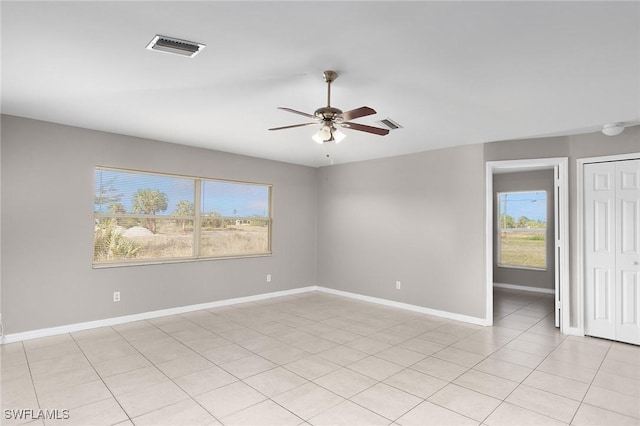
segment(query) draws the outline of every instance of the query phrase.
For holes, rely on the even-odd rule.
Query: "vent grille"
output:
[[[389,118],[388,118],[378,121],[378,123],[390,129],[391,130],[402,128],[402,126],[397,123]]]
[[[148,49],[182,56],[193,57],[206,47],[206,45],[199,43],[174,38],[160,35],[156,35],[146,47]]]

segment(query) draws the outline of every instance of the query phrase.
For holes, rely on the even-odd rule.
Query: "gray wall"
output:
[[[318,285],[480,318],[485,316],[484,166],[482,145],[471,145],[410,155],[322,168],[319,176]],[[395,290],[395,281],[402,281],[401,290]]]
[[[499,228],[495,225],[493,238],[494,254],[493,279],[494,283],[510,284],[554,290],[555,283],[554,231],[555,227],[554,212],[554,170],[545,170],[497,174],[493,175],[494,206],[497,206],[497,193],[502,192],[522,191],[543,190],[547,192],[547,224],[546,241],[547,267],[545,271],[537,270],[499,267],[497,263],[498,255],[498,240]],[[494,225],[497,221],[499,212],[498,208],[494,208]]]
[[[577,244],[576,213],[576,160],[585,157],[640,152],[640,126],[635,126],[614,137],[608,137],[599,132],[582,135],[496,142],[429,151],[417,154],[321,168],[318,183],[318,285],[480,318],[485,318],[485,162],[490,161],[560,157],[570,157],[570,211],[571,313],[571,326],[576,325],[576,272]],[[402,290],[396,290],[394,284],[396,280],[402,281]]]
[[[486,143],[424,152],[418,154],[347,164],[317,169],[47,123],[3,115],[1,144],[2,210],[2,315],[6,333],[11,333],[294,288],[315,284],[337,289],[480,318],[485,318],[485,161],[554,157],[570,157],[571,299],[575,302],[576,276],[576,158],[640,151],[640,126],[626,129],[619,137],[607,137],[599,133],[575,136]],[[101,269],[92,269],[93,169],[97,165],[272,183],[274,187],[273,256],[268,257]],[[122,291],[122,302],[112,303],[112,291]],[[265,274],[273,274],[273,283],[265,283]],[[396,280],[403,282],[401,290],[394,289]],[[575,303],[572,307],[572,325],[575,320]]]
[[[4,115],[1,128],[2,176],[2,316],[6,333],[12,333],[283,290],[316,285],[316,234],[317,169],[66,126]],[[93,219],[93,174],[96,165],[209,177],[273,183],[273,256],[265,257],[98,269],[92,269]],[[122,301],[112,302],[113,291],[121,291]],[[272,283],[266,283],[266,274],[273,274]]]

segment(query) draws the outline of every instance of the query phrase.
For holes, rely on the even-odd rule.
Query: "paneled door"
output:
[[[588,164],[584,167],[585,267],[585,334],[635,344],[640,344],[640,160],[620,161]]]

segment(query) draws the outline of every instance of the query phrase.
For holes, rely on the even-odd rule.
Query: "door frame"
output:
[[[556,305],[555,310],[556,322],[559,326],[561,332],[565,333],[570,328],[569,293],[570,280],[569,267],[569,204],[568,157],[494,161],[487,161],[486,166],[486,221],[485,240],[486,278],[486,316],[485,320],[488,325],[493,325],[493,269],[494,247],[493,242],[494,224],[493,215],[494,211],[493,194],[493,176],[497,170],[513,172],[553,168],[555,184],[554,211],[556,222],[555,243],[556,251],[555,295]]]
[[[576,305],[576,321],[575,328],[580,336],[585,336],[585,286],[584,276],[585,274],[585,253],[584,236],[586,231],[584,227],[585,223],[584,216],[585,212],[584,205],[584,167],[586,164],[607,162],[611,162],[640,159],[640,152],[624,154],[583,158],[577,159],[577,243],[578,247],[577,254],[577,272]]]

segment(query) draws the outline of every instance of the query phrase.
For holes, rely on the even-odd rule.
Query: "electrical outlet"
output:
[[[113,293],[113,301],[115,302],[119,302],[120,300],[120,292],[118,291]]]
[[[267,282],[271,282],[272,277],[271,274],[267,274],[266,279]]]
[[[400,281],[396,281],[395,286],[396,284],[396,289],[401,289],[401,283]]]

